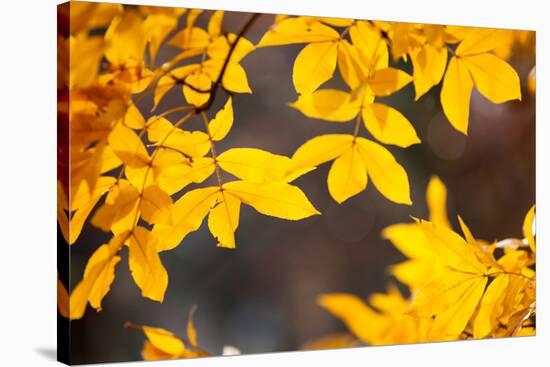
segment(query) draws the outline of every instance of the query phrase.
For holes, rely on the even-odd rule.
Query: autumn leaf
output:
[[[356,145],[354,144],[334,161],[329,172],[327,181],[330,194],[338,203],[342,202],[364,190],[367,185],[367,179],[366,168]]]
[[[413,81],[415,89],[415,100],[417,100],[429,91],[434,86],[440,83],[444,75],[448,57],[448,50],[445,48],[437,48],[428,43],[422,47],[414,49],[410,54],[413,67]]]
[[[206,187],[189,191],[176,201],[172,207],[172,224],[158,224],[154,226],[153,233],[159,238],[158,247],[158,251],[164,251],[172,249],[179,245],[187,234],[197,230],[213,205],[215,204],[219,188],[215,187]]]
[[[130,323],[126,323],[126,327],[136,329],[144,333],[147,339],[143,346],[142,353],[144,360],[154,360],[167,359],[190,358],[209,356],[197,343],[197,332],[194,325],[194,314],[197,307],[193,306],[189,313],[187,327],[187,340],[186,340],[175,335],[171,332],[165,329],[156,327],[136,325]]]
[[[244,203],[253,207],[258,211],[263,214],[289,220],[297,220],[309,217],[313,215],[320,214],[313,206],[302,191],[298,187],[282,182],[268,182],[256,183],[244,181],[232,181],[223,185],[223,189],[238,198]]]
[[[320,164],[342,157],[347,151],[347,155],[331,169],[332,174],[329,174],[329,189],[336,201],[342,201],[366,188],[367,173],[372,180],[377,189],[387,198],[398,203],[411,204],[409,193],[409,187],[407,175],[403,168],[396,162],[391,153],[381,146],[364,138],[355,138],[351,135],[340,135],[336,134],[319,136],[308,141],[299,148],[292,157],[294,170],[301,169],[305,167],[315,167]],[[361,170],[365,179],[359,178]],[[362,161],[358,161],[354,155],[358,155]]]
[[[213,141],[220,141],[227,135],[230,130],[232,126],[234,117],[233,114],[232,100],[230,96],[227,101],[222,110],[218,111],[214,119],[211,120],[209,124],[209,130]]]
[[[210,211],[208,218],[208,227],[212,234],[218,241],[217,247],[235,248],[235,232],[239,223],[241,200],[229,192],[223,191],[219,191],[215,206]]]
[[[112,283],[115,277],[115,268],[120,259],[118,253],[128,237],[128,232],[113,237],[110,242],[99,247],[89,259],[85,269],[83,278],[70,294],[70,319],[80,319],[84,314],[88,303],[97,310],[101,311],[101,301],[109,291]]]
[[[163,301],[165,292],[168,285],[168,276],[166,270],[162,264],[158,252],[158,240],[155,234],[150,232],[144,228],[138,226],[130,233],[128,242],[129,252],[129,266],[134,280],[141,290],[143,296],[159,302]]]
[[[426,192],[426,199],[429,211],[429,219],[432,223],[449,228],[451,228],[447,213],[447,188],[438,176],[431,176]]]
[[[260,149],[250,148],[233,148],[224,152],[217,157],[217,162],[222,169],[245,181],[252,182],[274,181],[289,182],[293,180],[308,171],[308,169],[301,170],[297,170],[289,174],[292,164],[292,160],[288,157],[271,153]]]
[[[469,103],[472,87],[476,86],[480,93],[493,102],[498,103],[521,98],[521,93],[518,75],[513,68],[504,61],[489,52],[495,47],[494,37],[497,31],[476,29],[467,34],[467,35],[457,48],[454,56],[449,63],[448,69],[444,77],[441,95],[441,101],[444,112],[453,126],[462,133],[467,134],[468,128]]]

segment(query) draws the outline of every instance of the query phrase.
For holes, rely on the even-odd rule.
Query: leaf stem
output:
[[[356,117],[356,118],[353,135],[354,137],[354,142],[357,137],[358,137],[360,129],[361,117],[361,113],[359,112]]]
[[[205,112],[201,110],[201,116],[204,123],[205,129],[210,141],[211,155],[215,165],[215,171],[217,180],[220,190],[223,190],[223,183],[221,175],[221,171],[217,160],[217,154],[214,141],[210,130],[209,125],[208,119]]]

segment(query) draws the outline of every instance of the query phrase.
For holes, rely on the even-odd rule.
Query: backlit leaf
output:
[[[378,144],[363,138],[359,138],[355,140],[369,176],[375,186],[380,193],[390,200],[402,204],[411,205],[409,184],[407,174],[403,167],[398,163],[390,152],[385,148]]]
[[[224,190],[237,197],[244,203],[253,207],[258,211],[263,214],[290,220],[297,220],[309,217],[313,215],[320,214],[313,206],[302,191],[297,187],[285,183],[275,182],[271,182],[255,183],[243,181],[233,181],[223,185]]]
[[[334,161],[328,175],[328,186],[330,194],[338,203],[342,203],[349,198],[365,190],[367,183],[367,172],[357,147],[353,145]]]
[[[404,115],[395,109],[386,105],[377,103],[365,105],[362,109],[362,116],[365,126],[376,139],[386,144],[391,144],[405,148],[420,143],[419,139],[414,128]]]
[[[128,241],[129,253],[129,264],[133,279],[141,290],[143,296],[159,302],[163,301],[165,292],[168,285],[168,275],[160,259],[157,248],[158,240],[154,234],[142,227],[135,227],[131,233]]]
[[[446,116],[453,127],[467,136],[470,100],[473,86],[473,81],[468,68],[461,59],[453,57],[449,63],[443,82],[441,93],[441,105]]]
[[[293,71],[293,81],[296,91],[300,94],[306,94],[314,91],[327,80],[331,79],[336,68],[338,49],[336,42],[324,42],[320,43],[312,43],[306,46],[298,55],[295,61]]]

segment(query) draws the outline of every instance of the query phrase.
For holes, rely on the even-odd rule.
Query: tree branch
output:
[[[211,106],[215,99],[218,88],[222,83],[223,78],[230,61],[230,60],[239,41],[246,33],[261,14],[258,13],[254,13],[245,24],[236,37],[235,41],[232,43],[219,75],[217,79],[213,84],[210,90],[210,95],[208,100],[201,106],[197,108],[197,113],[208,110]]]

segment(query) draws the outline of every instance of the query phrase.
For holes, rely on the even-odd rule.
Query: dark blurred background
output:
[[[535,200],[535,97],[527,91],[527,75],[535,63],[532,47],[514,47],[509,61],[518,72],[522,85],[523,100],[498,105],[491,103],[474,90],[472,97],[468,138],[454,130],[443,115],[439,100],[440,87],[435,87],[415,104],[412,84],[385,100],[405,115],[415,127],[423,144],[406,149],[387,146],[408,172],[414,205],[409,207],[392,203],[381,196],[370,181],[366,191],[339,205],[329,196],[326,181],[329,163],[295,181],[322,215],[295,222],[264,216],[243,205],[235,250],[217,248],[205,222],[200,230],[187,236],[182,245],[160,255],[170,278],[164,304],[142,298],[128,270],[126,250],[116,270],[116,278],[99,314],[89,307],[84,319],[71,322],[71,347],[73,363],[84,363],[138,360],[145,337],[136,331],[124,328],[126,322],[162,327],[184,337],[188,312],[193,304],[198,305],[196,320],[199,344],[210,353],[220,355],[224,345],[236,346],[243,354],[295,350],[313,338],[344,329],[343,325],[316,304],[316,297],[325,292],[350,292],[366,298],[372,292],[383,291],[391,280],[386,271],[388,265],[401,261],[403,257],[389,242],[381,239],[380,230],[391,224],[410,221],[410,215],[426,218],[425,189],[431,174],[440,176],[449,189],[448,213],[456,227],[456,214],[461,215],[477,237],[488,240],[521,236],[522,217]],[[292,80],[292,63],[303,45],[259,48],[243,60],[253,95],[234,95],[235,122],[230,134],[216,146],[220,152],[231,147],[254,147],[289,156],[304,142],[317,135],[336,132],[352,133],[352,123],[340,124],[307,118],[287,104],[296,98]],[[100,244],[108,241],[109,235],[87,224],[76,245],[71,247],[71,287],[81,279],[87,259]],[[246,36],[255,44],[273,22],[274,15],[262,15]],[[250,14],[226,12],[224,30],[237,33]],[[185,103],[180,88],[175,88],[161,101],[158,112]],[[159,61],[166,61],[178,51],[166,45],[161,50]],[[139,105],[146,118],[152,105],[151,99],[144,98]],[[199,120],[187,124],[187,128],[203,129]],[[214,111],[222,106],[226,97],[219,94]],[[399,67],[411,72],[410,65],[400,62]],[[328,84],[339,88],[341,82],[337,79]],[[363,127],[361,135],[370,137]],[[198,25],[206,24],[204,15]]]

